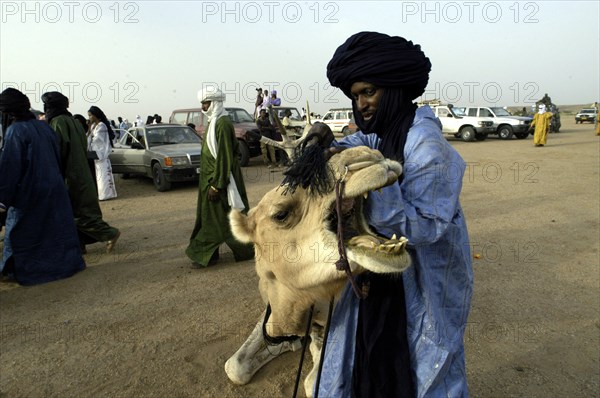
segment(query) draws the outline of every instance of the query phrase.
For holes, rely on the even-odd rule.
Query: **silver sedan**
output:
[[[200,163],[201,139],[190,127],[174,124],[158,124],[139,127],[132,127],[121,135],[116,143],[110,156],[113,173],[120,174],[125,178],[132,174],[139,174],[147,176],[153,179],[156,189],[161,192],[171,189],[172,182],[190,181],[198,179]]]

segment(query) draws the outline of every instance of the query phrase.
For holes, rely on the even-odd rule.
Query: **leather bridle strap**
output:
[[[343,237],[344,233],[344,223],[342,209],[343,194],[345,186],[345,179],[348,169],[346,166],[346,173],[340,179],[336,181],[335,187],[336,201],[336,210],[338,223],[337,228],[338,251],[340,258],[335,263],[337,271],[344,271],[348,279],[352,286],[354,292],[359,299],[365,298],[366,294],[359,288],[355,280],[354,280],[346,254],[346,250]]]
[[[294,387],[293,398],[296,398],[299,386],[306,350],[308,343],[310,330],[312,325],[312,320],[314,304],[310,309],[308,320],[305,332],[305,335],[303,339],[302,349],[300,361],[297,373]]]

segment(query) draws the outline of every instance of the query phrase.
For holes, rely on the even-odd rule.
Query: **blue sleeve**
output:
[[[461,158],[447,142],[436,139],[425,139],[418,142],[411,151],[414,155],[404,164],[404,178],[401,188],[405,212],[404,231],[414,244],[435,242],[443,235],[459,209],[459,196],[461,191],[465,165]]]

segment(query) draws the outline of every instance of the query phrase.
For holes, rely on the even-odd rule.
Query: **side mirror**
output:
[[[446,117],[448,117],[452,118],[454,116],[450,113],[448,113],[447,112]]]

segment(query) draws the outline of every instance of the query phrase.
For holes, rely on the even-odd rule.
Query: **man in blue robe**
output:
[[[442,136],[440,123],[428,106],[419,108],[411,101],[423,94],[428,81],[431,64],[418,45],[404,39],[373,32],[362,32],[352,36],[337,49],[327,68],[327,76],[332,86],[339,87],[352,102],[355,119],[360,131],[341,140],[337,145],[341,147],[366,146],[379,150],[387,157],[398,161],[404,166],[400,182],[369,194],[365,213],[371,227],[383,236],[402,235],[408,238],[412,265],[400,275],[379,275],[368,273],[360,275],[358,283],[370,285],[368,297],[362,300],[355,296],[350,285],[346,287],[334,312],[324,360],[319,397],[468,397],[463,337],[470,307],[473,285],[472,264],[467,227],[459,199],[465,167],[464,161]]]
[[[4,138],[4,149],[0,157],[0,212],[6,212],[6,227],[3,256],[0,266],[1,273],[12,275],[20,284],[31,285],[48,282],[68,277],[85,268],[67,190],[61,173],[58,140],[57,136],[47,123],[36,120],[30,110],[30,103],[26,96],[16,89],[9,88],[0,93],[0,110],[3,116]]]

